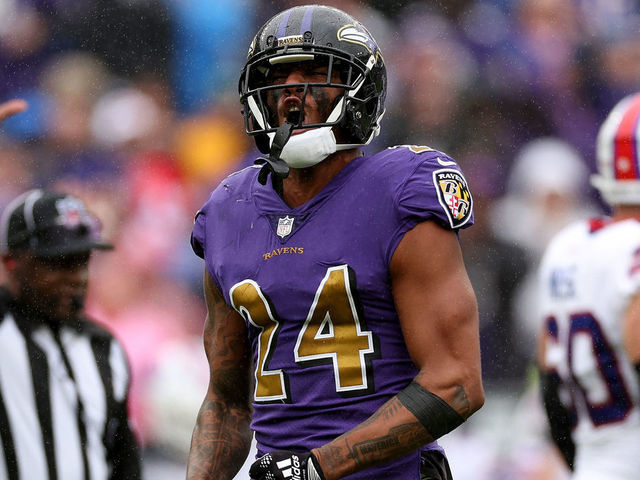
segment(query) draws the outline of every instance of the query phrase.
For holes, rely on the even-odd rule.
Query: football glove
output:
[[[251,466],[249,472],[251,479],[258,480],[325,480],[324,474],[320,468],[316,459],[311,452],[301,453],[297,453],[285,451],[276,451],[266,454],[255,461]]]

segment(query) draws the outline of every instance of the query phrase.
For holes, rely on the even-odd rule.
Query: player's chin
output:
[[[311,128],[300,128],[302,129],[297,129],[293,130],[291,135],[298,135],[300,134],[311,130]]]

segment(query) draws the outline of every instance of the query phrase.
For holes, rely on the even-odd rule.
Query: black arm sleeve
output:
[[[574,467],[575,447],[571,434],[572,426],[572,421],[571,416],[560,400],[559,395],[560,378],[554,373],[540,372],[540,382],[542,397],[547,417],[549,422],[551,435],[554,442],[562,454],[568,466],[572,471]]]
[[[110,480],[139,480],[142,478],[141,471],[140,454],[137,441],[128,421],[126,402],[122,402],[114,410],[114,415],[110,421],[109,428],[112,431],[107,435],[108,441],[108,455],[112,468]]]

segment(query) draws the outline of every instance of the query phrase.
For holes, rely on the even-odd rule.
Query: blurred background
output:
[[[0,101],[24,97],[30,108],[0,126],[0,210],[16,195],[34,186],[61,189],[82,197],[102,221],[104,234],[118,246],[113,253],[94,255],[88,312],[112,329],[127,349],[133,368],[131,411],[144,452],[145,478],[169,480],[182,479],[192,428],[207,384],[207,367],[200,337],[205,313],[201,289],[203,263],[190,251],[189,236],[194,215],[223,176],[253,162],[257,155],[252,139],[244,134],[236,83],[254,32],[274,13],[302,2],[263,0],[0,0]],[[461,233],[465,258],[480,307],[483,365],[487,402],[480,412],[441,442],[447,448],[456,480],[559,480],[568,477],[549,441],[532,365],[537,326],[534,276],[539,258],[550,235],[575,218],[606,213],[587,181],[595,166],[594,143],[600,121],[621,97],[640,89],[640,2],[636,0],[445,0],[423,1],[375,0],[327,0],[365,23],[382,49],[390,76],[387,109],[380,135],[365,153],[396,144],[427,144],[456,158],[464,170],[475,200],[476,226]]]

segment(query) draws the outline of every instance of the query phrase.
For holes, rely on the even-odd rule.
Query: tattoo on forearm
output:
[[[454,394],[452,399],[450,403],[449,403],[451,407],[457,411],[462,417],[466,419],[472,414],[470,402],[466,391],[463,385],[456,385]],[[423,373],[419,373],[415,378],[416,382],[420,383],[421,377],[423,377]]]
[[[386,433],[380,436],[351,444],[347,435],[343,444],[328,445],[322,448],[321,454],[324,462],[329,469],[334,469],[348,461],[353,461],[359,468],[366,468],[387,461],[391,458],[396,458],[408,453],[433,440],[431,436],[419,422],[411,422],[398,425],[392,425]],[[400,401],[396,398],[392,398],[367,420],[354,428],[352,432],[363,430],[373,423],[380,420],[384,423],[395,423],[398,412],[403,408]]]
[[[466,419],[471,415],[471,411],[470,402],[465,390],[462,385],[457,385],[455,393],[451,405],[462,417]]]
[[[391,401],[387,402],[379,412],[384,419],[388,421],[392,420],[399,410],[403,407],[401,403],[397,399],[393,398]],[[373,415],[372,420],[377,417]]]
[[[250,443],[250,434],[248,428],[250,418],[248,412],[236,409],[228,409],[222,402],[208,401],[202,406],[194,434],[189,461],[189,479],[205,479],[230,478],[242,464]]]
[[[359,425],[353,428],[355,430],[359,430],[365,428],[372,423],[376,422],[381,417],[386,421],[393,421],[399,410],[403,408],[402,404],[398,399],[394,397],[387,402],[377,411],[370,417]]]
[[[357,465],[365,464],[369,466],[383,462],[390,458],[402,455],[414,450],[423,444],[427,435],[423,426],[418,422],[405,424],[399,425],[390,429],[388,434],[383,436],[360,442],[349,447],[349,457],[353,459]]]

